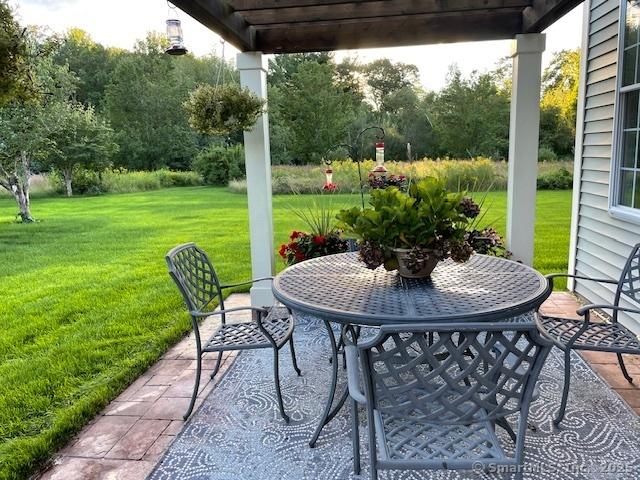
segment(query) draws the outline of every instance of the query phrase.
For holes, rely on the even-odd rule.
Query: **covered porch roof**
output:
[[[288,53],[443,43],[505,39],[514,38],[516,34],[539,33],[583,1],[581,0],[174,0],[174,4],[242,51],[259,51],[265,53]]]

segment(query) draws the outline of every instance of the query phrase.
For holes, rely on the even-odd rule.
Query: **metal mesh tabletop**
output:
[[[370,271],[358,260],[357,253],[345,253],[308,260],[290,267],[278,275],[273,284],[274,296],[289,308],[335,321],[367,325],[432,321],[448,322],[472,316],[477,320],[496,320],[521,315],[537,308],[550,293],[546,279],[532,268],[506,259],[474,254],[468,262],[461,264],[448,260],[439,263],[429,279],[404,279],[396,272],[387,272],[382,267]]]

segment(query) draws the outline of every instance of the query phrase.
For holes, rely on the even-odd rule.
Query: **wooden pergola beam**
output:
[[[237,11],[266,10],[272,10],[284,8],[299,7],[308,7],[328,5],[335,5],[347,3],[358,3],[363,4],[377,1],[379,0],[230,0],[229,2],[233,9]]]
[[[217,33],[227,41],[242,51],[256,51],[255,32],[251,26],[237,13],[233,9],[226,1],[218,0],[172,0],[172,3],[201,23]]]
[[[486,0],[479,2],[475,0],[457,0],[453,1],[439,0],[395,0],[391,2],[382,0],[366,1],[354,1],[339,3],[325,2],[321,5],[282,7],[275,9],[264,8],[267,2],[261,2],[262,9],[248,10],[241,13],[247,22],[252,25],[260,25],[339,20],[383,17],[390,18],[396,16],[450,12],[463,12],[510,8],[520,8],[521,10],[530,5],[530,0]]]
[[[256,27],[256,43],[259,50],[265,53],[285,53],[383,47],[391,45],[398,46],[503,39],[511,38],[521,30],[522,8],[498,10],[486,10],[468,13],[463,16],[457,13],[428,14],[340,21],[265,25]]]
[[[541,32],[556,21],[584,1],[582,0],[533,0],[531,5],[523,10],[523,33],[534,33]]]

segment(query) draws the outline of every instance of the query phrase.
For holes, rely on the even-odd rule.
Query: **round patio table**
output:
[[[404,324],[434,322],[445,323],[450,322],[507,320],[533,322],[535,311],[551,293],[548,283],[543,275],[528,266],[507,259],[475,254],[465,263],[457,263],[450,260],[440,262],[429,279],[405,279],[395,272],[387,272],[381,267],[372,271],[358,260],[358,253],[344,253],[308,260],[290,267],[276,276],[273,283],[273,293],[277,300],[293,311],[309,314],[321,318],[328,332],[332,353],[332,379],[329,395],[322,418],[310,442],[310,447],[314,446],[324,426],[334,418],[349,394],[345,391],[333,410],[338,372],[338,346],[331,323],[376,327],[392,324]]]

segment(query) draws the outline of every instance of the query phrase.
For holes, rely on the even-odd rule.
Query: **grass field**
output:
[[[163,254],[176,244],[194,240],[210,253],[223,280],[231,282],[250,277],[248,226],[245,197],[218,188],[192,187],[142,193],[80,198],[39,198],[34,201],[33,214],[42,221],[31,225],[14,224],[15,205],[8,199],[0,199],[0,318],[2,329],[0,336],[0,479],[25,478],[105,405],[161,355],[164,350],[188,331],[189,323],[180,298],[166,273]],[[536,228],[535,266],[544,272],[565,270],[567,263],[571,191],[544,192],[538,194],[538,220]],[[276,242],[284,241],[291,230],[304,228],[286,208],[291,204],[302,206],[310,197],[276,196],[274,202]],[[505,192],[494,192],[489,196],[490,212],[486,217],[500,230],[504,230]],[[336,195],[334,204],[358,205],[358,196]]]

